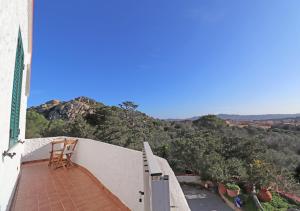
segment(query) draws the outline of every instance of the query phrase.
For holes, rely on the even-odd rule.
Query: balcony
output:
[[[149,145],[142,152],[100,142],[88,139],[79,139],[77,146],[72,159],[76,166],[66,169],[61,168],[54,170],[48,167],[47,162],[52,141],[57,138],[39,138],[37,139],[29,139],[25,141],[19,182],[13,203],[12,210],[111,210],[115,211],[120,210],[129,210],[140,211],[145,210],[153,211],[156,207],[160,210],[174,210],[181,211],[190,210],[185,199],[184,195],[176,178],[172,170],[166,160],[152,155]],[[151,166],[155,166],[154,171]],[[163,196],[160,190],[163,190]]]
[[[12,210],[14,211],[23,210],[39,210],[71,211],[76,210],[80,211],[91,210],[108,210],[124,211],[129,209],[114,196],[108,192],[102,184],[84,169],[78,167],[74,167],[67,170],[61,169],[53,170],[48,167],[48,161],[42,161],[40,162],[30,163],[22,165],[22,172],[16,197]]]

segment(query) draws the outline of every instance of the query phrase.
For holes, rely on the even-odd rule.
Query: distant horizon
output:
[[[226,115],[241,116],[258,116],[265,115],[263,116],[274,115],[300,115],[300,111],[299,113],[269,113],[253,114],[247,114],[231,113],[210,113],[199,115],[198,115],[191,117],[191,118],[199,116],[208,115]]]
[[[37,105],[52,98],[71,99],[77,96],[89,96],[110,105],[115,105],[126,100],[131,100],[139,104],[142,111],[157,118],[183,118],[212,113],[262,114],[269,113],[298,113],[300,108],[300,40],[299,13],[300,1],[261,0],[245,1],[235,0],[229,1],[194,0],[188,1],[174,0],[171,5],[168,1],[139,1],[127,0],[103,1],[91,0],[87,3],[80,1],[53,1],[35,1],[35,8],[31,84],[31,93],[28,105]]]
[[[278,115],[292,115],[299,116],[300,118],[300,112],[298,113],[277,113],[267,114],[269,113],[263,114],[236,114],[232,113],[234,114],[224,113],[210,113],[199,115],[194,116],[190,117],[182,118],[167,118],[167,120],[178,119],[180,120],[191,119],[204,116],[211,115],[219,116],[220,115],[237,116],[243,116],[241,117],[248,116],[253,116],[251,117],[258,116],[270,116],[275,115],[273,116]]]

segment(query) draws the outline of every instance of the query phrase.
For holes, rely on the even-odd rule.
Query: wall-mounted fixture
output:
[[[11,158],[12,159],[16,154],[14,151],[13,153],[6,151],[5,150],[2,154],[3,157],[7,156]]]
[[[19,140],[16,142],[23,144],[26,142],[24,141]]]

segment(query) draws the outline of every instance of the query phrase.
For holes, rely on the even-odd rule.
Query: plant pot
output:
[[[226,189],[228,196],[233,197],[235,197],[239,195],[240,191],[241,190],[234,190]]]
[[[267,189],[261,189],[258,194],[258,197],[260,201],[265,202],[270,202],[272,200],[272,196],[271,192]]]
[[[220,194],[224,195],[226,193],[226,189],[224,184],[220,183],[218,186],[219,192]]]

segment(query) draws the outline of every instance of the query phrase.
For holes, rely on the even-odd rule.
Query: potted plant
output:
[[[235,197],[239,195],[240,191],[240,187],[237,185],[232,183],[228,183],[226,184],[226,188],[227,194],[231,197]]]
[[[271,165],[273,164],[268,163],[263,160],[253,160],[253,161],[250,165],[250,180],[254,185],[254,194],[256,191],[255,187],[258,187],[260,191],[257,195],[260,200],[264,202],[268,202],[272,200],[272,195],[270,191],[270,185],[274,183],[276,180],[276,173],[275,168]]]
[[[270,202],[272,199],[272,193],[271,193],[269,188],[261,188],[258,194],[258,199],[259,197],[260,201],[266,202]]]

